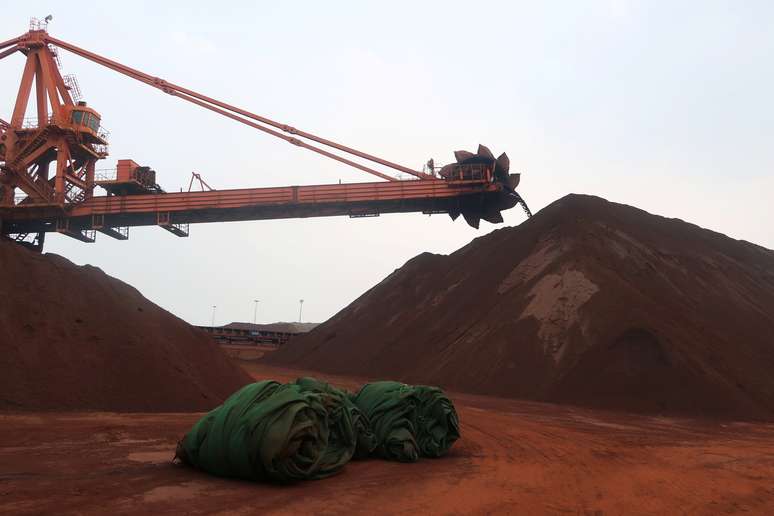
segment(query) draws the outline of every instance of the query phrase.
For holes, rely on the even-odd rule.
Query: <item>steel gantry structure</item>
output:
[[[421,172],[275,121],[132,68],[48,35],[47,22],[32,21],[29,32],[0,44],[0,60],[18,52],[27,58],[10,121],[0,120],[0,236],[41,250],[46,232],[58,232],[85,242],[93,242],[97,231],[117,239],[128,239],[128,227],[157,225],[178,236],[187,236],[190,223],[334,216],[364,217],[399,212],[446,213],[454,219],[461,215],[475,228],[481,219],[495,223],[503,221],[501,211],[520,203],[529,217],[531,213],[515,189],[520,175],[509,173],[509,159],[504,153],[497,158],[483,145],[475,153],[455,151],[456,162],[436,168],[431,159]],[[379,181],[357,183],[218,190],[204,190],[205,182],[196,174],[203,191],[166,193],[156,182],[156,172],[129,159],[120,159],[113,174],[98,175],[95,164],[108,156],[108,133],[102,126],[100,114],[80,99],[80,90],[75,77],[61,74],[58,53],[62,49],[186,101],[293,144],[377,177]],[[32,96],[36,110],[35,117],[27,117],[27,108]],[[386,171],[408,174],[412,179],[398,179]],[[104,189],[105,195],[95,195],[96,186]]]

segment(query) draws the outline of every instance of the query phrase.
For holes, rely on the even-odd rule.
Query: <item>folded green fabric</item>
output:
[[[329,384],[310,377],[298,378],[295,382],[303,391],[317,392],[324,395],[325,404],[329,417],[329,424],[331,432],[329,444],[329,450],[332,455],[346,457],[348,461],[352,456],[359,457],[365,457],[370,455],[376,447],[376,437],[372,431],[368,418],[353,402],[350,398],[350,394],[345,390],[334,387]]]
[[[364,385],[353,398],[354,402],[369,418],[378,443],[375,452],[378,456],[388,459],[409,462],[416,461],[420,456],[439,457],[446,453],[459,436],[459,424],[458,417],[452,403],[438,387],[412,386],[392,381],[381,381]]]
[[[325,394],[303,389],[297,384],[282,385],[273,381],[262,381],[245,386],[197,422],[180,443],[177,455],[182,461],[215,475],[255,480],[272,480],[284,482],[296,480],[322,478],[334,473],[350,459],[347,453],[337,453],[329,447],[330,439],[329,418]]]
[[[284,385],[274,381],[262,381],[245,386],[199,420],[178,444],[176,456],[183,462],[215,475],[255,480],[289,481],[324,478],[336,473],[355,456],[362,457],[374,454],[389,459],[410,462],[417,460],[419,456],[438,457],[446,453],[459,436],[459,422],[452,403],[438,387],[411,386],[397,382],[377,382],[365,385],[354,395],[313,378],[299,378],[295,382]]]
[[[439,387],[421,386],[414,386],[414,392],[418,402],[416,427],[417,431],[417,441],[419,445],[420,452],[423,456],[436,458],[446,454],[456,440],[460,438],[459,419],[453,404]]]

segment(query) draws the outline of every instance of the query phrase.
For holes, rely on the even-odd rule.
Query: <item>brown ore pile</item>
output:
[[[56,254],[41,255],[10,243],[0,243],[0,410],[88,409],[111,411],[195,411],[211,409],[251,378],[231,362],[206,334],[147,300],[137,290],[91,266],[77,266]]]
[[[518,227],[500,229],[477,239],[449,256],[423,254],[414,258],[325,323],[268,357],[269,362],[335,373],[398,378],[408,382],[436,384],[448,389],[629,411],[769,419],[774,413],[774,252],[679,220],[655,216],[635,208],[589,196],[571,195],[557,201]]]

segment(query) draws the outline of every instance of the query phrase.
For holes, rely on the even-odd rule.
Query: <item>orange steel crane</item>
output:
[[[47,23],[32,19],[29,32],[0,44],[0,60],[17,52],[26,55],[26,64],[10,121],[0,120],[0,236],[41,250],[46,232],[58,232],[85,242],[93,242],[97,231],[117,239],[126,240],[129,226],[159,226],[178,236],[187,236],[189,223],[312,217],[342,215],[362,217],[401,212],[446,213],[454,219],[462,215],[470,225],[477,228],[481,219],[494,223],[503,222],[501,211],[520,203],[529,217],[530,211],[515,189],[520,174],[508,174],[509,162],[505,153],[496,159],[486,147],[480,145],[477,153],[455,152],[456,162],[437,169],[430,160],[425,172],[412,169],[264,117],[147,74],[48,35]],[[108,133],[102,126],[100,114],[80,99],[80,91],[74,76],[61,75],[58,54],[60,48],[175,96],[276,137],[381,178],[379,182],[195,191],[167,193],[156,183],[156,172],[129,159],[118,160],[116,169],[107,175],[98,173],[96,163],[108,155]],[[25,116],[34,87],[36,117]],[[411,180],[400,180],[383,171],[389,169],[412,176]],[[103,195],[93,195],[97,185],[107,192]]]

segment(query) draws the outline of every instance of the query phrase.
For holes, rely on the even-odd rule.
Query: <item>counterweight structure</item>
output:
[[[484,145],[476,153],[456,152],[456,163],[436,169],[431,159],[424,171],[418,171],[272,120],[149,75],[50,36],[45,25],[33,20],[28,33],[0,44],[0,60],[19,51],[27,59],[10,121],[0,120],[0,236],[41,250],[46,232],[58,232],[85,242],[94,242],[96,231],[117,239],[128,239],[128,227],[157,225],[178,236],[187,236],[189,223],[346,215],[359,218],[399,212],[447,213],[454,219],[461,215],[475,228],[481,219],[495,223],[502,221],[501,211],[520,203],[529,217],[529,209],[515,190],[520,175],[508,173],[509,163],[505,153],[496,159]],[[116,169],[107,174],[97,172],[96,163],[108,156],[108,132],[102,127],[100,114],[80,99],[80,90],[73,76],[61,76],[58,51],[63,49],[170,94],[296,145],[378,177],[381,181],[360,183],[196,191],[166,193],[156,182],[156,172],[129,159],[119,160]],[[412,177],[402,181],[384,171],[390,169]],[[26,116],[30,99],[34,98],[35,116]],[[96,186],[105,190],[105,195],[94,195]]]

